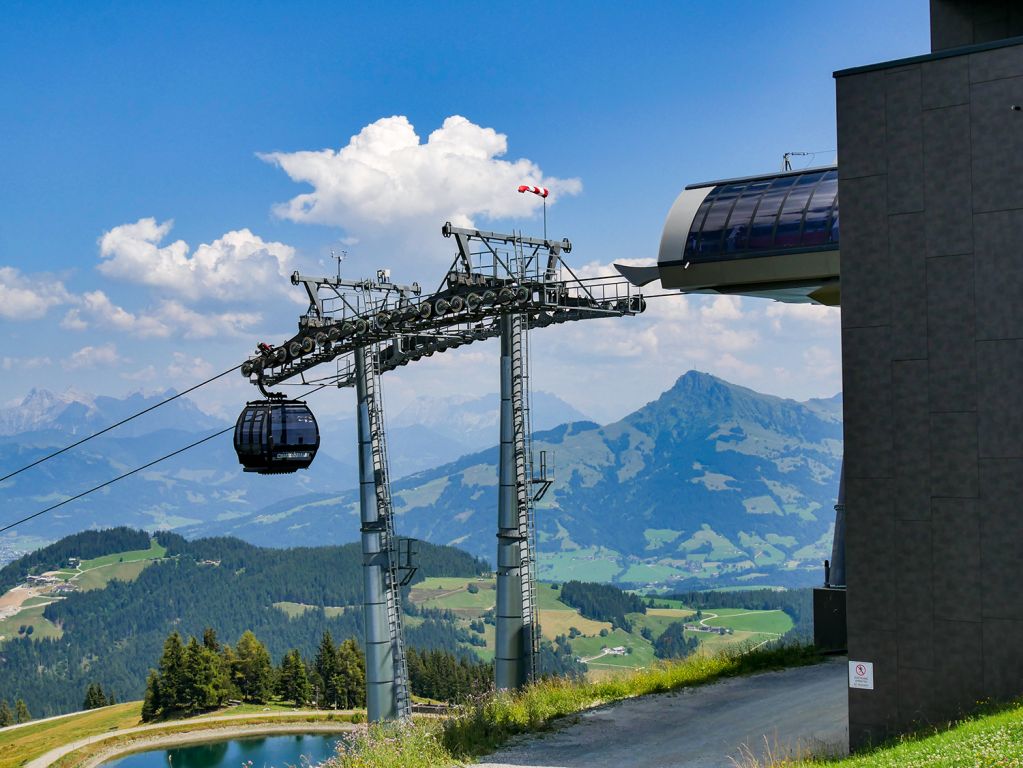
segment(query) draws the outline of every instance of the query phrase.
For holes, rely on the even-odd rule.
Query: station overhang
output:
[[[648,267],[614,265],[627,280],[640,287],[659,279],[663,289],[694,293],[726,294],[756,296],[791,303],[815,303],[838,307],[840,302],[839,263],[838,167],[828,167],[696,184],[686,187],[673,204],[663,229],[657,265]]]

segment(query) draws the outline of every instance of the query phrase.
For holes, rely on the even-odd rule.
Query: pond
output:
[[[250,768],[286,768],[290,766],[316,765],[334,754],[341,734],[299,734],[244,738],[157,749],[127,755],[104,764],[102,768]]]

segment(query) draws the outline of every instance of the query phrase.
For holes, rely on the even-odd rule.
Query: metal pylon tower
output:
[[[404,644],[400,592],[403,581],[399,575],[399,543],[394,530],[377,351],[374,345],[359,348],[355,354],[355,373],[358,403],[358,417],[361,526],[364,578],[364,619],[366,638],[367,717],[371,722],[408,718],[411,714],[411,702]]]
[[[498,689],[518,688],[536,677],[539,645],[539,629],[535,587],[535,569],[534,482],[546,482],[546,477],[535,478],[532,453],[528,361],[528,332],[526,320],[521,313],[508,313],[501,318],[501,434],[499,474],[495,683]]]

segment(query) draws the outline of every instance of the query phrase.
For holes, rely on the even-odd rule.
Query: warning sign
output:
[[[855,689],[874,690],[874,671],[872,662],[849,661],[849,687]]]

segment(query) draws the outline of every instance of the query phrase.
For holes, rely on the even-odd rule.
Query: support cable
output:
[[[6,525],[0,529],[0,534],[71,502],[104,488],[166,460],[209,441],[235,429],[234,424],[221,430],[129,471],[39,511]],[[329,385],[323,384],[303,394],[300,397],[306,397]]]
[[[57,456],[62,454],[95,438],[187,394],[228,374],[238,370],[240,364],[229,369],[145,409],[52,453],[18,469],[0,478],[0,483]]]

